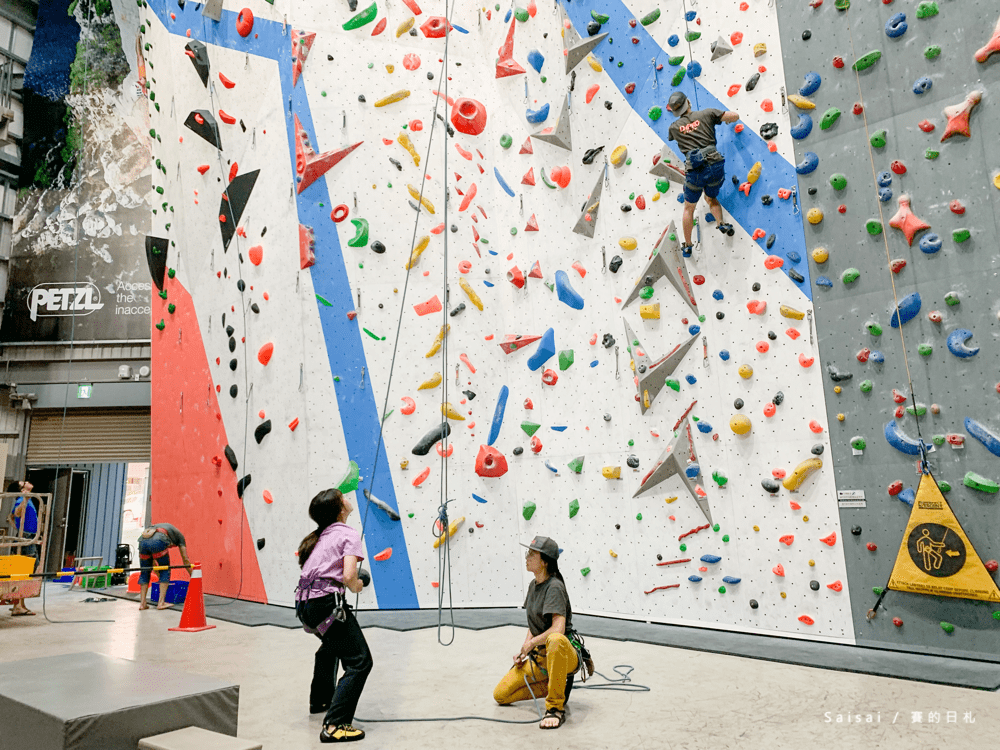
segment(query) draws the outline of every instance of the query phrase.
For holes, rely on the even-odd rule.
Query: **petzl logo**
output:
[[[98,287],[88,282],[68,286],[55,283],[44,283],[33,287],[28,296],[28,306],[31,320],[35,321],[38,317],[55,316],[87,315],[104,307]]]

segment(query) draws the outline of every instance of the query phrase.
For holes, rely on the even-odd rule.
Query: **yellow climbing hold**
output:
[[[823,220],[824,216],[823,211],[817,207],[812,207],[807,213],[806,217],[809,223],[815,225],[819,224]]]
[[[465,417],[458,412],[449,401],[442,403],[442,413],[449,419],[464,421]]]
[[[750,432],[752,425],[750,419],[744,415],[740,414],[736,414],[730,420],[730,427],[733,432],[738,435],[744,435]]]
[[[415,22],[415,18],[411,16],[407,20],[403,22],[397,27],[396,32],[396,37],[397,39],[404,34],[408,32],[414,26]]]
[[[418,390],[431,389],[436,388],[442,381],[442,377],[440,372],[438,372],[418,386]]]
[[[398,136],[397,141],[399,144],[407,150],[413,159],[415,167],[420,165],[420,157],[406,133],[401,132]]]
[[[802,320],[806,314],[782,303],[779,307],[780,314],[784,317],[797,320]]]
[[[439,547],[447,539],[453,536],[458,530],[465,520],[464,515],[450,523],[446,533],[442,533],[440,537],[436,539],[433,545],[435,549]]]
[[[420,191],[410,184],[407,184],[408,191],[412,198],[417,201],[431,214],[435,214],[435,210],[434,205],[430,202],[428,198],[421,196]]]
[[[392,74],[394,71],[394,65],[390,64],[386,64],[386,69],[387,73]]]
[[[797,108],[801,110],[810,110],[815,109],[816,106],[814,102],[803,96],[796,94],[790,94],[787,98],[789,102],[793,104]]]
[[[602,72],[603,68],[600,62],[591,55],[588,54],[587,61],[591,68],[596,72]]]
[[[614,148],[610,156],[610,161],[614,167],[618,168],[624,165],[628,155],[628,150],[626,145],[620,145]]]
[[[744,364],[739,367],[738,372],[740,376],[744,379],[748,379],[752,377],[753,373],[753,369],[749,364]]]
[[[673,497],[665,498],[665,503],[670,504],[678,500],[678,496],[671,496]]]
[[[425,358],[429,358],[435,355],[440,349],[444,338],[450,331],[450,324],[443,326],[435,338],[431,348],[425,356]]]
[[[803,522],[808,522],[809,520],[809,519],[808,515],[804,515],[802,518]]]
[[[816,247],[812,252],[812,258],[817,264],[821,264],[827,261],[829,257],[829,253],[827,249],[823,247]]]
[[[406,89],[402,89],[391,94],[375,102],[374,107],[382,107],[402,100],[410,96],[410,91]]]
[[[759,57],[767,53],[767,48],[766,43],[760,42],[755,44],[753,49],[754,57]]]
[[[994,175],[992,180],[995,187],[999,189],[1000,189],[1000,171],[997,171]]]
[[[759,532],[760,530],[759,526],[757,525],[755,525],[752,527],[755,532]]]
[[[660,193],[658,192],[654,192],[651,199],[653,201],[658,201],[660,197]]]
[[[822,467],[823,463],[821,459],[817,457],[812,457],[801,462],[783,481],[783,485],[786,490],[795,491],[802,485],[808,476]]]
[[[403,267],[408,270],[415,266],[424,250],[428,247],[430,240],[430,236],[423,236],[418,242],[411,254],[409,262]]]
[[[619,244],[622,249],[629,251],[637,249],[637,241],[634,237],[626,236],[619,239]]]
[[[811,559],[808,562],[808,563],[810,567],[814,567],[815,565],[815,560]]]
[[[845,421],[846,417],[847,416],[843,413],[838,413],[837,416],[838,421],[842,422]]]
[[[473,305],[475,305],[481,312],[483,309],[483,304],[481,299],[466,280],[465,278],[459,278],[459,284]]]
[[[620,479],[621,470],[621,466],[606,466],[602,468],[602,475],[607,479]]]
[[[400,466],[401,470],[405,470],[409,467],[408,466],[409,463],[407,459],[402,459],[400,462]]]
[[[613,558],[617,558],[619,556],[618,555],[613,549],[609,549],[609,553]]]
[[[640,316],[644,319],[660,319],[660,307],[659,303],[654,303],[650,304],[644,304],[640,305]]]
[[[758,180],[761,174],[762,170],[762,165],[759,161],[754,163],[754,164],[748,172],[746,182],[753,184]]]
[[[842,391],[842,387],[838,385],[834,387],[834,391],[836,394],[840,394]]]

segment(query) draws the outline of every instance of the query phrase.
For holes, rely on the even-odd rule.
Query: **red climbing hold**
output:
[[[557,383],[559,376],[554,370],[548,368],[543,371],[542,378],[542,382],[546,385],[553,386]]]
[[[933,123],[926,119],[917,124],[921,130],[925,132],[932,132],[936,127]]]
[[[528,277],[533,278],[543,278],[543,274],[540,268],[540,262],[536,260],[533,264],[528,274]]]
[[[783,259],[778,256],[772,255],[768,255],[764,262],[765,268],[772,270],[783,267]]]
[[[900,627],[903,625],[903,620],[899,617],[897,616],[892,618],[892,621],[895,627]]]
[[[625,93],[630,94],[634,93],[636,86],[635,82],[629,82],[625,87]]]
[[[259,362],[265,366],[269,363],[273,353],[274,347],[273,343],[270,342],[263,345],[259,350],[257,356]]]
[[[198,167],[197,169],[203,176],[210,169],[210,165],[206,164],[205,164]]]
[[[732,33],[730,37],[730,41],[733,46],[737,45],[741,43],[743,39],[743,33],[738,31]]]
[[[433,297],[423,302],[414,305],[414,309],[419,316],[440,312],[443,308],[441,303],[437,295],[434,295]]]
[[[508,467],[505,457],[494,446],[480,445],[479,451],[475,460],[475,471],[480,477],[494,478],[502,476],[508,471]]]
[[[693,275],[692,280],[695,285],[701,285],[705,283],[705,276],[698,274],[694,276]]]
[[[550,179],[562,188],[566,188],[569,184],[571,180],[571,169],[567,166],[560,167],[555,167],[550,170]]]
[[[572,264],[572,268],[577,271],[581,278],[585,278],[587,272],[584,266],[578,261],[577,261]]]
[[[765,405],[763,412],[765,416],[769,418],[774,416],[776,412],[776,406],[772,402]],[[757,348],[759,352],[766,352],[770,346],[766,342],[762,341],[757,343]]]
[[[988,572],[993,573],[997,572],[998,568],[1000,568],[1000,563],[994,559],[990,559],[985,562],[985,566]]]
[[[273,496],[269,490],[264,490],[262,494],[263,499],[267,505],[273,503]]]
[[[812,366],[815,358],[806,356],[805,353],[799,353],[798,360],[799,364],[804,368],[808,368]],[[814,420],[810,422],[810,429],[814,432],[818,433],[822,431],[822,426]]]
[[[542,336],[538,335],[525,335],[507,334],[502,341],[498,344],[505,354],[510,354],[516,351],[520,351],[529,344],[539,340]]]
[[[890,165],[892,172],[898,175],[906,174],[907,170],[905,164],[899,160],[894,160]]]
[[[315,264],[315,244],[314,233],[311,227],[299,224],[300,269],[304,269],[310,267]]]
[[[220,72],[219,71],[218,75],[220,82],[228,89],[232,89],[236,84]]]
[[[988,43],[978,50],[975,54],[975,60],[980,63],[985,63],[989,58],[995,54],[1000,53],[1000,21],[999,19],[993,33]]]
[[[236,118],[230,115],[221,109],[219,109],[218,112],[220,118],[224,123],[229,124],[235,124]]]
[[[814,625],[814,619],[807,615],[802,615],[798,617],[798,620],[804,624],[809,625]]]
[[[862,114],[864,110],[862,105],[860,102],[856,102],[853,106],[852,111],[854,115],[858,116]]]
[[[532,186],[536,185],[535,178],[533,172],[533,167],[531,167],[525,174],[522,178],[521,184]]]
[[[458,98],[453,106],[450,117],[452,123],[459,132],[473,136],[481,134],[486,126],[487,114],[485,106],[477,100],[470,98]]]
[[[263,255],[263,247],[258,245],[259,246],[252,246],[248,251],[248,255],[249,259],[253,265],[258,266],[261,264]]]
[[[415,0],[403,0],[404,3],[411,12],[416,16],[420,15],[422,13],[421,9]]]
[[[537,436],[532,436],[530,443],[530,448],[533,453],[537,454],[541,451],[543,446],[540,440]]]
[[[890,226],[902,231],[907,240],[909,246],[911,246],[916,234],[921,231],[929,229],[930,225],[918,218],[912,211],[910,207],[910,197],[904,193],[898,200],[898,210],[889,222]],[[896,165],[900,162],[893,162],[892,170],[896,172]],[[905,167],[902,168],[905,173]]]
[[[511,269],[506,272],[506,279],[519,289],[523,288],[525,285],[525,276],[519,267],[515,265]]]
[[[792,340],[796,340],[801,334],[797,329],[791,327],[787,327],[785,332]]]
[[[833,547],[837,540],[837,535],[835,531],[827,536],[820,539],[821,542],[827,545]]]
[[[867,362],[870,356],[870,348],[865,347],[857,352],[856,357],[859,362],[863,363]]]
[[[498,50],[499,59],[496,65],[495,78],[501,78],[525,73],[524,68],[513,59],[513,40],[515,25],[515,19],[511,19],[506,38],[504,42]]]
[[[254,18],[252,11],[248,8],[244,8],[239,13],[236,20],[236,28],[241,37],[248,37],[253,28]]]
[[[772,572],[776,575],[782,577],[786,576],[783,567],[780,563],[772,568]]]
[[[955,135],[960,135],[971,138],[970,129],[970,118],[972,111],[980,102],[982,98],[982,92],[977,90],[969,93],[961,103],[944,108],[944,113],[947,119],[947,125],[940,141],[944,141]]]
[[[869,551],[873,552],[877,550],[877,546],[876,544],[872,542],[867,542],[866,547]]]
[[[413,480],[412,485],[416,487],[420,486],[430,475],[430,469],[431,468],[427,467]]]
[[[403,58],[403,66],[406,70],[411,71],[417,70],[421,64],[421,58],[417,55],[413,53],[407,53]]]
[[[899,274],[907,265],[907,261],[903,259],[895,259],[891,261],[890,266],[891,271],[895,274]]]
[[[845,65],[844,59],[840,56],[834,56],[832,63],[835,68],[840,69],[844,67]]]
[[[532,231],[536,232],[540,230],[535,215],[533,213],[527,222],[524,231]]]
[[[531,141],[529,136],[522,145],[520,149],[519,154],[533,154],[533,149]]]
[[[587,104],[591,103],[593,99],[596,95],[600,88],[599,84],[592,84],[587,90],[585,100]]]
[[[766,310],[767,304],[765,300],[752,300],[747,303],[747,308],[750,314],[759,315],[763,315]]]
[[[727,96],[731,97],[735,96],[742,88],[741,84],[732,84],[727,91]]]
[[[773,112],[773,102],[769,98],[765,98],[761,103],[761,109],[766,112]]]
[[[949,207],[952,212],[957,215],[962,215],[965,213],[966,209],[962,203],[956,199],[949,202]]]
[[[382,17],[376,24],[372,31],[371,36],[377,36],[381,34],[387,26],[387,17]]]
[[[432,16],[419,28],[426,38],[443,38],[447,32],[452,28],[448,22],[447,18],[443,16]]]
[[[532,399],[528,398],[526,398],[523,405],[526,410],[533,410],[533,403]]]
[[[644,196],[641,194],[639,194],[634,201],[635,205],[638,210],[645,210],[646,206],[646,202]]]
[[[380,562],[389,560],[391,558],[393,551],[393,547],[387,547],[382,551],[374,555],[373,559]]]
[[[779,538],[779,542],[788,546],[792,544],[794,540],[794,535],[788,534],[790,535],[784,535]]]

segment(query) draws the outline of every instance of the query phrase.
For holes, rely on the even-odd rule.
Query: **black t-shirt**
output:
[[[676,141],[682,153],[687,154],[692,150],[716,145],[715,126],[721,123],[724,111],[712,108],[689,112],[672,123],[668,130],[668,140]]]
[[[572,611],[567,591],[564,582],[554,576],[550,576],[546,581],[539,585],[533,579],[530,583],[524,606],[527,612],[528,627],[533,637],[537,636],[546,631],[552,626],[552,615],[563,615],[566,620],[565,627],[568,632],[571,628]]]

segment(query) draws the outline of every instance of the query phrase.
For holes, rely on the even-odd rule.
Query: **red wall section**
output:
[[[192,298],[177,278],[165,278],[166,300],[152,294],[153,321],[165,320],[163,331],[152,328],[152,521],[174,523],[186,536],[190,560],[202,563],[205,593],[267,603],[267,599],[251,531],[236,486],[238,477],[222,454],[228,442]],[[216,466],[211,459],[219,456],[222,466]],[[177,306],[173,314],[168,313],[168,304]],[[243,455],[239,445],[233,445],[236,454]]]

